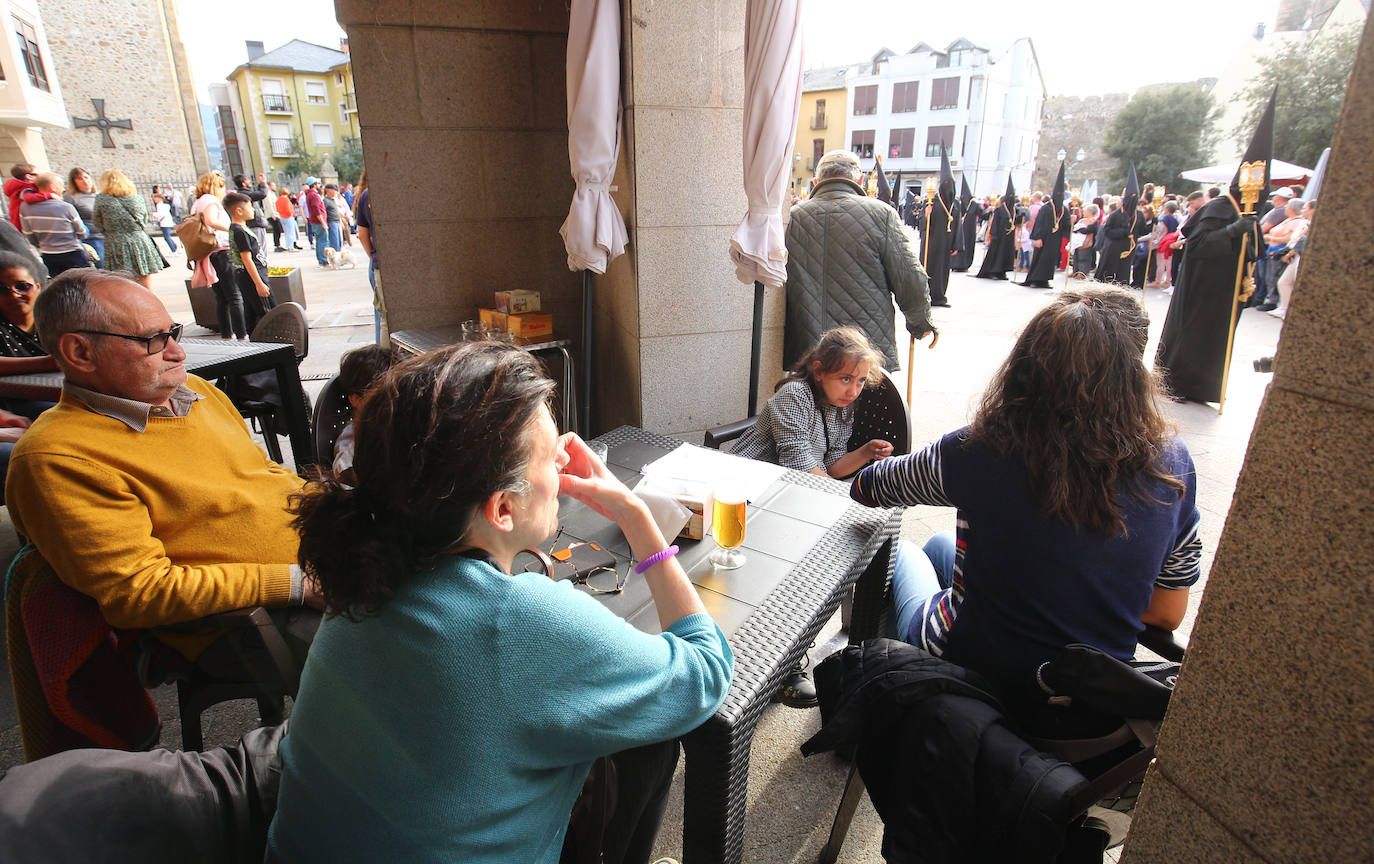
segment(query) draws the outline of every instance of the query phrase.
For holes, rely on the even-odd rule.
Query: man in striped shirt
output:
[[[57,174],[45,172],[35,178],[37,192],[24,192],[20,207],[20,217],[23,232],[38,249],[52,278],[66,270],[90,266],[90,261],[83,248],[81,240],[87,236],[87,229],[74,206],[61,199],[65,184]]]

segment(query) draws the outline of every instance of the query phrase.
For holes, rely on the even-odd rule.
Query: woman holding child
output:
[[[1187,609],[1188,588],[1199,578],[1200,548],[1194,462],[1161,413],[1161,384],[1144,362],[1149,320],[1134,295],[1121,289],[1098,288],[1061,292],[1026,327],[983,398],[973,422],[913,454],[866,467],[853,482],[851,497],[870,506],[928,505],[957,507],[957,532],[935,535],[922,551],[905,542],[899,550],[893,589],[898,637],[991,678],[1009,698],[1030,695],[1036,668],[1070,643],[1085,643],[1123,660],[1131,660],[1142,623],[1175,630]]]
[[[642,501],[621,484],[575,434],[558,435],[548,406],[553,386],[528,354],[511,346],[479,341],[427,354],[390,369],[367,394],[356,419],[355,489],[330,476],[309,488],[297,503],[301,564],[315,573],[330,611],[313,643],[283,749],[283,778],[267,856],[270,861],[369,861],[558,862],[563,853],[569,816],[594,760],[614,753],[616,804],[600,849],[608,863],[648,860],[676,760],[676,738],[705,721],[726,697],[732,674],[732,654]],[[510,572],[517,552],[545,544],[557,528],[560,493],[591,507],[620,525],[652,594],[664,632],[651,636],[632,627],[567,581],[554,582],[541,573]]]

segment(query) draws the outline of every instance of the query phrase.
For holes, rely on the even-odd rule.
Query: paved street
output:
[[[918,345],[915,361],[914,439],[919,445],[966,423],[989,377],[1006,354],[1020,328],[1051,293],[953,274],[948,294],[954,308],[934,310],[941,341],[934,351]],[[743,859],[754,864],[811,861],[825,841],[847,768],[831,755],[802,759],[797,746],[818,729],[818,713],[775,706],[766,711],[756,734],[749,787],[750,815]],[[1270,376],[1253,373],[1250,360],[1273,352],[1282,322],[1263,313],[1247,309],[1240,322],[1226,413],[1195,404],[1171,405],[1169,409],[1198,466],[1204,574],[1215,551],[1254,420]],[[272,266],[302,266],[311,327],[311,353],[301,368],[311,394],[316,394],[344,351],[372,340],[372,314],[365,268],[335,272],[317,270],[310,251],[272,255]],[[857,816],[841,859],[847,862],[880,862],[881,825],[866,801]],[[205,719],[207,745],[231,743],[254,720],[255,709],[244,703],[210,712]],[[172,269],[154,277],[154,288],[177,321],[191,321],[180,256]],[[0,770],[23,759],[8,684],[0,692]],[[907,512],[903,535],[921,542],[933,532],[953,528],[953,510],[920,507]],[[679,776],[659,844],[660,855],[680,853],[681,784]],[[179,739],[173,691],[162,687],[158,700],[166,722],[162,742],[174,745]],[[1170,298],[1151,290],[1145,299],[1153,322],[1150,357]],[[844,644],[835,619],[812,655],[817,660]],[[7,561],[16,539],[7,523],[0,526],[0,553]],[[1203,590],[1194,589],[1183,631],[1189,630]],[[897,378],[905,386],[905,369]],[[187,335],[205,335],[193,328]]]

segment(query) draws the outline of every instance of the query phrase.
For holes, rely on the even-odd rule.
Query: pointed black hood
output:
[[[902,178],[900,172],[898,172],[895,177],[892,187],[892,202],[895,207],[902,200],[900,194],[902,186]]]
[[[938,188],[938,194],[942,201],[948,206],[952,204],[956,196],[955,184],[946,148],[941,147],[941,163]]]
[[[1051,199],[1056,207],[1063,207],[1066,195],[1066,164],[1061,160],[1057,177],[1051,195]]]
[[[892,190],[882,168],[881,159],[875,159],[875,163],[873,171],[876,177],[877,187],[877,199],[884,203],[893,204]]]
[[[1127,182],[1122,197],[1122,210],[1128,220],[1132,219],[1135,213],[1139,199],[1140,188],[1134,163],[1132,162],[1130,166]]]
[[[1260,191],[1260,204],[1266,203],[1270,181],[1270,176],[1273,147],[1275,105],[1277,90],[1275,86],[1235,175],[1230,184],[1230,193],[1237,205],[1243,207],[1240,180],[1246,163],[1260,162],[1264,163],[1263,186]],[[1263,209],[1255,211],[1263,214]]]
[[[1018,203],[1016,192],[1011,174],[1009,173],[1006,189],[1000,206],[1005,208],[1009,216],[1014,219]]]
[[[960,196],[961,210],[966,213],[973,198],[971,190],[967,182],[966,177],[961,177],[961,192]]]

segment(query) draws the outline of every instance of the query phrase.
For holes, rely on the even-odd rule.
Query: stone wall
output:
[[[79,165],[95,176],[107,168],[118,168],[130,176],[186,178],[208,163],[203,130],[195,114],[188,125],[185,109],[189,93],[194,106],[190,82],[177,73],[173,45],[182,50],[165,24],[162,0],[43,0],[42,10],[49,46],[69,118],[96,119],[91,98],[105,99],[105,115],[109,120],[133,119],[133,130],[111,129],[115,149],[104,148],[98,128],[44,129],[43,137],[51,169],[65,175],[70,168]]]
[[[1350,224],[1369,224],[1374,163],[1374,27],[1367,23],[1335,137],[1326,181],[1277,354],[1274,379],[1257,420],[1177,686],[1122,861],[1131,864],[1193,861],[1262,862],[1374,861],[1374,808],[1369,791],[1374,775],[1374,646],[1369,624],[1374,598],[1374,358],[1374,307],[1368,299],[1374,270],[1367,231],[1346,230]]]

